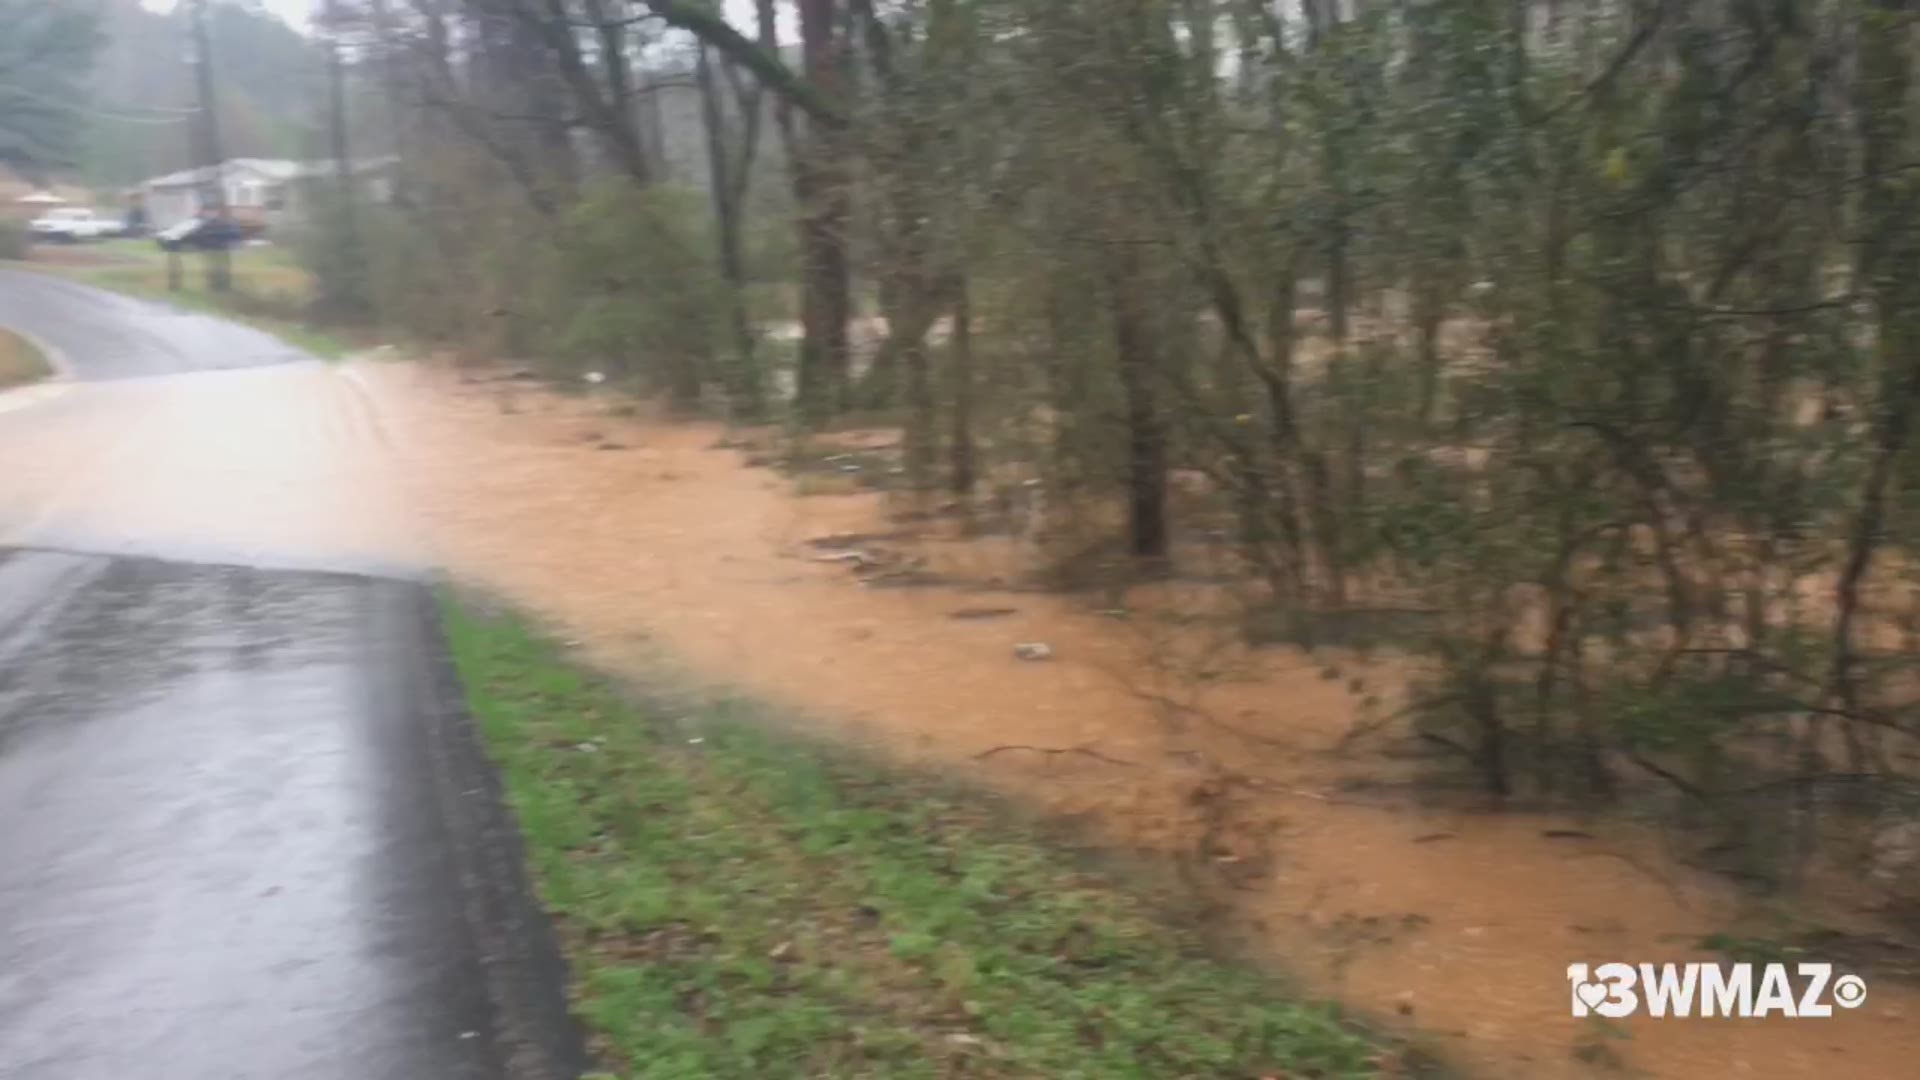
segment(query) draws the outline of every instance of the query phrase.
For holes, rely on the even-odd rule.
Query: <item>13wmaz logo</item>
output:
[[[1850,974],[1834,979],[1831,963],[1802,963],[1795,965],[1800,985],[1789,975],[1789,964],[1633,964],[1613,962],[1592,967],[1580,962],[1567,967],[1573,1017],[1595,1015],[1612,1019],[1630,1017],[1644,1008],[1649,1017],[1815,1018],[1832,1016],[1834,1004],[1844,1009],[1858,1008],[1867,998],[1864,979]]]

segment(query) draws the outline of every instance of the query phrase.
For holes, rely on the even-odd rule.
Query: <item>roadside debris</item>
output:
[[[872,565],[877,561],[863,551],[849,550],[821,554],[814,557],[814,561],[825,563],[838,563],[850,565],[857,569]]]
[[[980,620],[1006,617],[1016,614],[1018,609],[1011,607],[969,607],[957,609],[948,613],[948,617],[957,620]]]

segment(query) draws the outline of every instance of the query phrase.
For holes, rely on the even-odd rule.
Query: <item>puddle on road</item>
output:
[[[1325,753],[1354,722],[1362,696],[1389,693],[1394,672],[1276,649],[1234,657],[1240,677],[1192,698],[1182,680],[1155,680],[1141,631],[1061,597],[933,587],[871,589],[808,540],[888,530],[873,495],[791,497],[788,482],[716,446],[720,428],[620,420],[592,401],[465,381],[445,370],[382,364],[359,369],[374,387],[441,561],[457,574],[486,583],[564,626],[594,661],[618,670],[657,646],[703,675],[797,707],[826,731],[912,762],[954,768],[1088,827],[1109,843],[1185,855],[1257,932],[1257,943],[1317,991],[1424,1033],[1443,1054],[1480,1074],[1538,1080],[1587,1076],[1729,1077],[1910,1076],[1920,1055],[1919,994],[1891,983],[1874,984],[1867,1006],[1826,1021],[1625,1021],[1607,1033],[1567,1015],[1569,962],[1711,959],[1692,945],[1741,913],[1740,899],[1720,881],[1670,863],[1647,837],[1540,816],[1436,812],[1342,790],[1341,775],[1362,766]],[[1042,664],[1014,659],[1015,642],[1047,641],[1055,658]],[[1216,762],[1249,779],[1222,783]]]

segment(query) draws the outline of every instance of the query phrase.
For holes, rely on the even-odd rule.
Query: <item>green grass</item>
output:
[[[522,621],[450,594],[442,598],[452,651],[527,841],[528,859],[544,904],[557,917],[575,975],[575,1002],[604,1065],[621,1076],[652,1078],[1166,1078],[1355,1077],[1403,1066],[1398,1051],[1346,1022],[1335,1007],[1307,1004],[1269,974],[1207,956],[1194,935],[1164,922],[1145,899],[1087,871],[985,800],[923,778],[894,774],[775,732],[739,701],[644,705],[567,662],[558,648]]]
[[[52,373],[51,364],[32,343],[15,333],[0,327],[0,390],[37,381]]]
[[[76,251],[101,259],[84,263],[33,261],[29,268],[123,293],[233,319],[272,334],[305,351],[334,360],[346,354],[353,347],[338,336],[312,326],[302,317],[313,292],[310,278],[286,249],[275,245],[234,248],[230,257],[232,291],[217,294],[206,287],[205,256],[195,253],[181,254],[182,288],[175,292],[167,288],[167,256],[150,240],[122,239],[87,245]]]

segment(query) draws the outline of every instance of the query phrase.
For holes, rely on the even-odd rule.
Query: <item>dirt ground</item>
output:
[[[955,770],[1082,827],[1108,845],[1165,856],[1255,933],[1255,944],[1314,990],[1415,1035],[1477,1074],[1533,1080],[1598,1075],[1681,1077],[1908,1077],[1920,1055],[1920,993],[1883,979],[1863,1007],[1826,1020],[1632,1020],[1605,1028],[1569,1017],[1567,964],[1711,959],[1696,943],[1752,914],[1726,882],[1675,864],[1654,837],[1627,827],[1539,815],[1432,809],[1396,790],[1355,787],[1355,776],[1399,774],[1405,764],[1338,753],[1341,740],[1371,708],[1390,707],[1407,672],[1385,663],[1278,648],[1247,652],[1211,638],[1170,637],[1078,597],[936,585],[888,588],[892,522],[873,493],[794,495],[792,481],[750,463],[719,426],[638,419],[611,399],[559,395],[514,381],[416,364],[361,362],[348,370],[371,391],[440,564],[501,592],[564,628],[592,661],[618,671],[665,654],[702,677],[791,706],[822,732],[916,764]],[[954,543],[923,556],[980,571],[1008,554],[1002,546]],[[1049,660],[1020,660],[1016,645],[1046,642]]]

